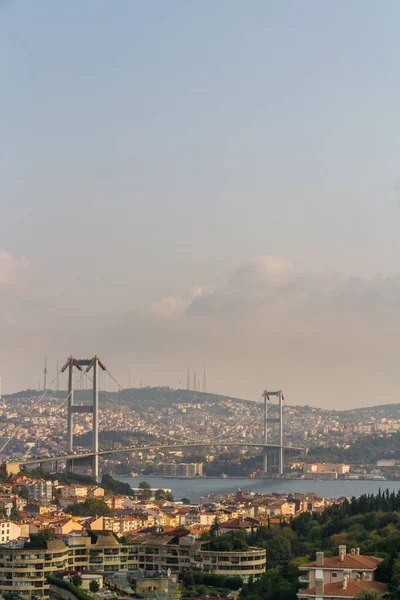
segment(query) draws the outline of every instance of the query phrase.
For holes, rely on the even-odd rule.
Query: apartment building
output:
[[[192,536],[186,536],[179,539],[179,543],[173,543],[173,538],[168,536],[153,536],[135,548],[130,549],[128,570],[133,571],[138,570],[151,571],[170,568],[172,573],[195,567],[205,571],[223,575],[239,575],[246,581],[251,575],[254,579],[264,573],[266,565],[266,549],[252,548],[247,551],[210,551],[207,547],[207,543],[196,542]]]
[[[30,496],[33,501],[46,501],[51,502],[52,496],[53,485],[51,481],[46,481],[40,479],[36,480],[32,480],[22,481],[19,485],[19,487],[26,489]]]
[[[75,499],[80,497],[81,498],[86,498],[88,495],[88,487],[84,485],[75,484],[71,484],[57,488],[61,491],[61,498]]]
[[[285,500],[279,499],[267,505],[266,513],[273,517],[278,516],[282,516],[286,517],[295,516],[296,512],[296,506],[294,502],[289,502]]]
[[[0,494],[0,506],[7,516],[9,517],[13,508],[14,504],[15,504],[18,510],[23,510],[27,503],[25,499],[19,497],[19,496],[12,494],[8,494],[6,495]]]
[[[5,520],[0,520],[0,543],[2,544],[7,543],[11,540],[15,540],[21,536],[21,527],[17,524],[11,521]]]
[[[25,547],[23,542],[19,543],[10,542],[4,546],[0,547],[0,593],[9,592],[28,598],[33,595],[48,596],[48,586],[45,575],[71,567],[69,563],[68,549],[62,540],[56,539],[47,542],[44,548],[36,548]]]
[[[375,572],[379,564],[384,559],[376,557],[360,555],[358,547],[347,554],[346,546],[340,545],[337,556],[326,558],[323,552],[317,552],[315,561],[301,565],[299,569],[305,574],[298,579],[300,583],[307,586],[306,589],[300,589],[297,595],[299,599],[311,600],[315,599],[356,598],[363,590],[373,590],[382,595],[388,590],[386,584],[375,581]]]
[[[311,464],[304,464],[304,473],[336,473],[337,476],[348,474],[350,471],[350,465],[342,463],[315,463]]]
[[[199,476],[203,476],[203,463],[166,463],[161,466],[161,474],[165,476],[187,477],[189,478]]]
[[[33,595],[48,597],[48,587],[46,575],[67,569],[103,573],[147,571],[156,571],[170,568],[173,573],[194,567],[199,567],[206,571],[227,575],[239,575],[245,580],[251,576],[256,577],[264,573],[266,562],[266,549],[251,548],[247,551],[217,552],[209,551],[204,544],[196,542],[192,536],[181,537],[178,543],[172,543],[176,538],[169,536],[154,536],[139,544],[122,544],[112,531],[91,532],[87,535],[82,535],[72,532],[60,538],[45,542],[39,547],[32,547],[22,539],[0,546],[0,593],[11,591],[23,597],[29,598]]]

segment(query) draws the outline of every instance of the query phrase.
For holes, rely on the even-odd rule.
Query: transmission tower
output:
[[[43,389],[46,390],[47,390],[47,354],[45,354],[45,359],[43,372],[44,378],[44,385]]]
[[[187,379],[186,386],[187,390],[190,390],[190,370],[191,369],[187,368]]]

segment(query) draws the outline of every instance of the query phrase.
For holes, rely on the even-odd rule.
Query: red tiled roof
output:
[[[252,524],[252,523],[246,520],[235,519],[231,519],[223,522],[220,524],[220,528],[222,529],[226,528],[231,529],[244,529],[251,528]]]
[[[323,567],[317,567],[320,568],[338,569],[369,570],[374,570],[383,559],[378,557],[353,554],[346,554],[343,561],[341,561],[339,556],[325,558]],[[316,561],[300,565],[299,569],[304,569],[316,567]]]
[[[383,595],[387,590],[387,585],[383,583],[375,581],[371,582],[364,580],[350,580],[348,583],[346,588],[344,590],[342,582],[337,582],[330,584],[324,586],[323,596],[338,597],[346,597],[350,598],[357,597],[361,591],[376,591]],[[300,598],[316,595],[315,587],[310,589],[303,590],[296,595]]]

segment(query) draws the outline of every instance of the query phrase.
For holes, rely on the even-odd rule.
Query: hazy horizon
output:
[[[400,140],[398,104],[400,98],[398,26],[400,4],[389,0],[383,5],[370,0],[336,3],[251,0],[145,2],[90,0],[84,3],[20,3],[0,0],[0,29],[2,134],[0,138],[0,189],[1,221],[0,252],[0,370],[4,394],[36,387],[43,379],[44,357],[47,353],[49,384],[68,356],[88,357],[97,353],[122,385],[141,385],[186,386],[186,369],[207,370],[207,391],[258,401],[264,388],[283,388],[287,403],[342,409],[398,402],[399,377],[397,356],[400,339]]]

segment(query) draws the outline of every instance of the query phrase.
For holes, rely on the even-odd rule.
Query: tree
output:
[[[91,580],[89,586],[90,592],[92,592],[94,594],[98,592],[100,587],[98,581],[96,580]]]
[[[269,541],[268,546],[267,561],[273,566],[277,566],[277,567],[289,562],[292,556],[291,545],[290,540],[282,536],[275,536]]]
[[[145,481],[141,481],[139,485],[139,489],[143,490],[147,490],[151,489],[151,487],[149,483]]]
[[[381,599],[383,594],[382,594],[375,590],[362,590],[358,596],[355,598],[358,600],[379,600]]]
[[[77,516],[112,516],[113,512],[105,502],[104,500],[96,498],[88,498],[82,503],[75,502],[69,505],[67,509],[72,515]]]
[[[110,474],[103,474],[102,479],[102,487],[115,493],[120,494],[132,496],[134,493],[132,489],[128,483],[124,483],[114,479]]]
[[[22,520],[22,515],[18,508],[17,507],[16,500],[13,501],[13,506],[11,510],[10,517],[10,519],[17,522]]]
[[[166,494],[165,490],[161,489],[157,489],[159,490],[156,490],[155,495],[154,493],[155,500],[159,501],[167,499],[166,498]]]
[[[182,581],[185,588],[193,587],[195,584],[195,576],[193,572],[194,571],[189,570],[182,572]]]
[[[27,501],[31,501],[29,500],[31,499],[28,491],[25,487],[20,487],[19,490],[18,494],[19,496]]]
[[[192,504],[191,503],[190,499],[186,497],[183,497],[181,500],[182,503],[188,505]]]
[[[71,581],[74,586],[79,587],[81,586],[82,582],[82,578],[80,574],[78,573],[77,573],[72,577]]]
[[[148,500],[152,497],[151,487],[149,483],[145,481],[142,481],[139,485],[139,489],[141,490],[140,497],[143,500]]]
[[[217,537],[215,536],[219,535],[220,528],[219,521],[217,517],[215,517],[214,521],[210,528],[210,535],[213,537]]]

